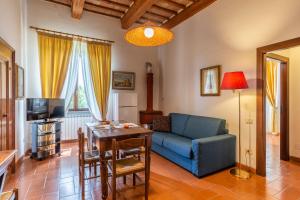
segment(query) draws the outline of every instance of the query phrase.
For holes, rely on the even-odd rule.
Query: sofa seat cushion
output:
[[[192,159],[193,155],[192,154],[192,140],[188,138],[183,137],[178,135],[172,134],[167,134],[163,141],[163,147],[180,155],[187,158]]]
[[[152,142],[158,145],[162,146],[164,139],[167,135],[170,135],[170,133],[163,132],[159,132],[155,131],[152,136]]]

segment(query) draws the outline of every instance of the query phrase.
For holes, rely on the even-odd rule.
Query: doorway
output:
[[[289,161],[289,99],[289,84],[288,86],[289,80],[289,58],[276,53],[266,53],[264,59],[264,65],[266,73],[265,76],[266,80],[265,89],[265,105],[266,137],[266,166],[269,172],[274,169],[278,169],[280,165],[280,160]]]
[[[289,60],[285,57],[274,54],[269,53],[272,52],[292,48],[300,45],[300,38],[297,38],[261,47],[257,49],[257,94],[257,113],[256,120],[257,124],[256,151],[256,170],[257,174],[262,176],[266,176],[266,135],[267,137],[266,128],[266,103],[267,99],[266,84],[266,67],[265,69],[266,59],[268,56],[280,62],[280,71],[281,75],[280,88],[281,92],[280,99],[280,138],[280,152],[279,152],[281,160],[289,160],[290,157],[289,152],[289,86],[289,78],[288,74],[289,70]]]

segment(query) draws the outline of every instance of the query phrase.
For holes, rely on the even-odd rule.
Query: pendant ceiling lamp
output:
[[[155,24],[151,22],[147,22],[142,25],[138,26],[127,31],[125,35],[125,40],[133,45],[146,47],[147,46],[158,46],[163,45],[171,41],[174,37],[173,33],[169,30],[165,28],[158,26]]]

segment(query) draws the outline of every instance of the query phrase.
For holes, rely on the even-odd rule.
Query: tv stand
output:
[[[61,121],[49,120],[44,120],[46,121],[32,123],[32,151],[31,158],[38,159],[36,160],[41,160],[56,154],[60,156],[61,152],[61,126],[62,122]]]

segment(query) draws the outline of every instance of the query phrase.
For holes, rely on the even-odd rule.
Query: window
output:
[[[75,91],[70,103],[69,110],[72,111],[87,111],[89,110],[84,87],[83,75],[81,62],[79,62],[78,77]]]

